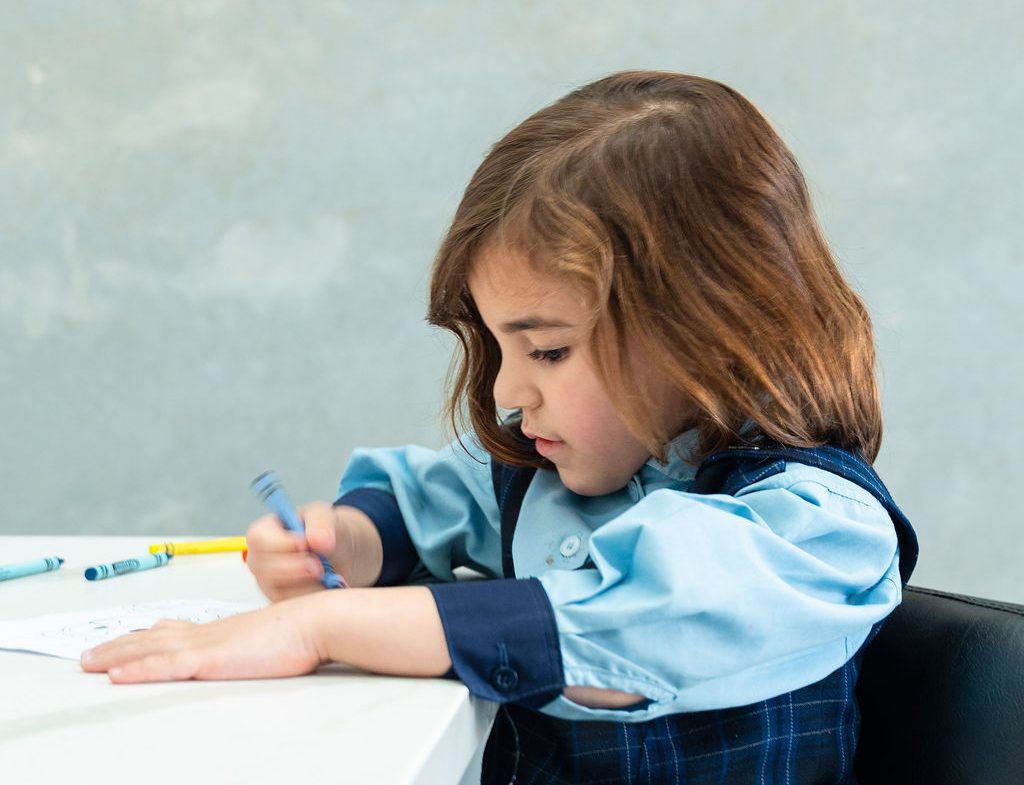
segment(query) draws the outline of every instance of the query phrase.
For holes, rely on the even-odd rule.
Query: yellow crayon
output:
[[[247,548],[245,536],[196,541],[160,543],[149,546],[149,553],[165,553],[176,556],[202,554],[233,551],[243,551]]]

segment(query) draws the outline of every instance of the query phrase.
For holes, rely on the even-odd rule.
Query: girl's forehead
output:
[[[515,249],[491,245],[481,249],[474,258],[467,281],[473,299],[482,316],[489,321],[491,316],[501,320],[522,318],[526,314],[550,318],[556,315],[567,321],[579,315],[584,307],[584,302],[578,291],[566,278],[539,270],[524,253]]]
[[[468,278],[471,288],[493,287],[505,290],[513,289],[517,290],[544,289],[546,282],[549,286],[555,282],[549,280],[552,276],[543,274],[522,251],[509,247],[490,243],[483,246],[473,257]]]

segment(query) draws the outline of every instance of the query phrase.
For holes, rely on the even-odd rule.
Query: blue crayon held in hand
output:
[[[0,566],[0,581],[4,581],[38,574],[59,569],[64,562],[63,558],[56,556]]]
[[[276,476],[272,470],[262,474],[252,482],[251,486],[269,510],[279,518],[286,529],[304,538],[305,528],[296,510],[289,500]],[[322,585],[326,588],[342,588],[346,585],[324,556],[317,554],[324,570]]]
[[[156,553],[138,557],[121,560],[116,562],[98,565],[87,568],[84,573],[85,578],[90,581],[96,581],[128,573],[156,568],[166,565],[174,557],[170,554],[164,553]]]

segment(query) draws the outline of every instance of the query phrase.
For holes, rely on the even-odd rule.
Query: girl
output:
[[[751,103],[723,84],[680,74],[628,71],[583,87],[529,118],[498,142],[473,176],[434,264],[429,317],[458,336],[461,354],[453,373],[449,413],[456,426],[465,412],[471,427],[447,449],[356,450],[342,478],[337,501],[303,507],[308,542],[300,544],[270,516],[249,528],[250,567],[273,606],[211,624],[164,623],[97,648],[83,657],[83,667],[119,682],[293,676],[334,660],[382,673],[460,678],[474,694],[503,704],[485,754],[484,782],[848,782],[859,716],[853,691],[861,649],[897,604],[917,552],[911,529],[868,464],[880,448],[881,424],[870,322],[864,306],[843,279],[816,224],[804,180],[789,150]],[[318,554],[324,554],[352,588],[323,592]],[[474,568],[489,580],[453,581],[458,566]]]

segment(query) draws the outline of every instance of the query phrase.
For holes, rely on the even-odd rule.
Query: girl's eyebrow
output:
[[[572,324],[559,320],[551,320],[533,316],[529,316],[524,318],[504,323],[501,326],[502,331],[509,334],[514,333],[532,330],[557,329],[572,327]]]

